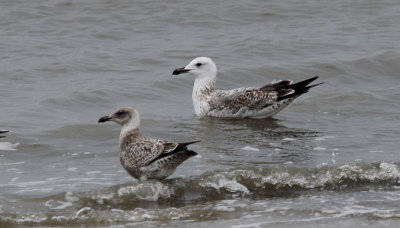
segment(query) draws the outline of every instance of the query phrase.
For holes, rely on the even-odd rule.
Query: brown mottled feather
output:
[[[244,107],[248,108],[249,110],[253,109],[258,110],[256,109],[261,109],[271,104],[276,99],[277,93],[276,91],[262,91],[256,88],[248,88],[242,91],[236,91],[231,95],[223,94],[227,91],[216,91],[217,95],[213,97],[223,98],[216,100],[210,100],[209,102],[211,109],[215,109],[219,110],[226,109],[233,110],[231,111],[236,112]]]
[[[135,129],[128,132],[121,140],[120,146],[121,156],[121,163],[123,159],[123,161],[126,165],[131,166],[140,167],[145,166],[151,163],[156,160],[160,157],[164,157],[175,152],[185,150],[187,145],[197,142],[199,141],[184,143],[172,143],[157,139],[149,139],[145,137],[140,133],[138,129]]]
[[[290,97],[299,96],[308,91],[308,89],[316,85],[305,87],[310,83],[319,77],[316,77],[293,84],[291,80],[284,80],[267,84],[259,88],[240,88],[232,90],[221,90],[207,91],[211,98],[208,101],[211,110],[222,110],[226,109],[231,110],[233,114],[237,112],[241,109],[244,108],[255,111],[261,110],[282,100]]]

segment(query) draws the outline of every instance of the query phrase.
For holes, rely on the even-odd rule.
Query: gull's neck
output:
[[[192,99],[194,107],[195,112],[197,116],[205,116],[209,110],[209,106],[208,101],[209,96],[215,91],[215,87],[216,77],[208,78],[202,77],[204,78],[196,78],[194,82],[194,85],[192,95]]]
[[[206,95],[206,94],[214,91],[215,89],[215,87],[216,77],[209,78],[203,77],[199,78],[196,78],[194,82],[193,93],[193,94],[197,93],[199,95],[201,94]]]
[[[139,118],[136,118],[132,119],[127,123],[122,126],[120,134],[120,145],[122,145],[124,140],[125,140],[128,138],[132,138],[132,140],[133,140],[142,136],[140,132],[139,131],[140,122]]]

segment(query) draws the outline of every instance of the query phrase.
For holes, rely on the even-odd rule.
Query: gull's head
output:
[[[122,126],[133,125],[138,128],[139,122],[139,113],[135,109],[128,107],[122,107],[124,108],[120,108],[111,114],[106,116],[101,117],[98,121],[100,123],[109,121],[113,121],[117,123]]]
[[[196,80],[198,78],[210,78],[212,79],[216,77],[217,73],[217,69],[216,65],[212,60],[211,58],[205,57],[198,57],[194,59],[186,66],[181,68],[176,69],[173,71],[173,75],[177,75],[185,73],[189,73],[195,76]]]

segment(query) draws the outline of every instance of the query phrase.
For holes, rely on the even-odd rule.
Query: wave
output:
[[[157,202],[172,203],[177,200],[184,201],[205,201],[241,197],[274,197],[279,196],[286,197],[300,191],[315,190],[340,190],[353,189],[358,187],[387,185],[391,186],[400,185],[400,173],[399,164],[388,163],[387,162],[372,164],[348,164],[337,166],[325,166],[315,169],[292,167],[260,168],[234,168],[226,170],[215,171],[204,174],[198,177],[193,177],[189,179],[171,179],[163,181],[150,181],[134,182],[126,185],[114,186],[105,190],[83,193],[72,194],[89,206],[105,205],[120,206],[125,206],[134,205],[138,202]]]
[[[12,224],[38,225],[105,224],[118,222],[141,221],[156,221],[181,217],[188,219],[194,218],[200,213],[216,213],[227,206],[209,207],[207,203],[220,200],[261,199],[281,197],[288,198],[310,193],[314,191],[361,191],[367,188],[394,188],[400,184],[400,164],[383,162],[370,164],[361,163],[332,166],[325,166],[314,168],[290,167],[272,167],[256,168],[242,167],[209,172],[197,177],[186,179],[169,179],[162,181],[153,180],[147,181],[140,181],[114,186],[100,190],[84,192],[69,192],[38,199],[29,200],[36,205],[43,205],[47,208],[36,214],[31,212],[25,214],[0,212],[0,227]]]

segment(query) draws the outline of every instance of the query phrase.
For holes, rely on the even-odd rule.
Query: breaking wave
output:
[[[0,213],[0,226],[18,224],[32,225],[101,224],[134,222],[143,221],[155,221],[175,219],[194,219],[203,213],[217,213],[221,212],[221,207],[213,207],[207,206],[207,202],[212,202],[218,200],[231,200],[247,198],[295,197],[310,191],[359,191],[365,188],[378,187],[395,187],[400,185],[400,164],[383,162],[382,163],[366,164],[362,163],[333,166],[324,166],[312,169],[295,167],[235,168],[210,172],[204,174],[200,176],[187,179],[170,179],[162,181],[151,180],[147,181],[137,181],[100,190],[85,192],[69,192],[38,199],[31,199],[36,203],[46,208],[46,213],[36,214]]]

